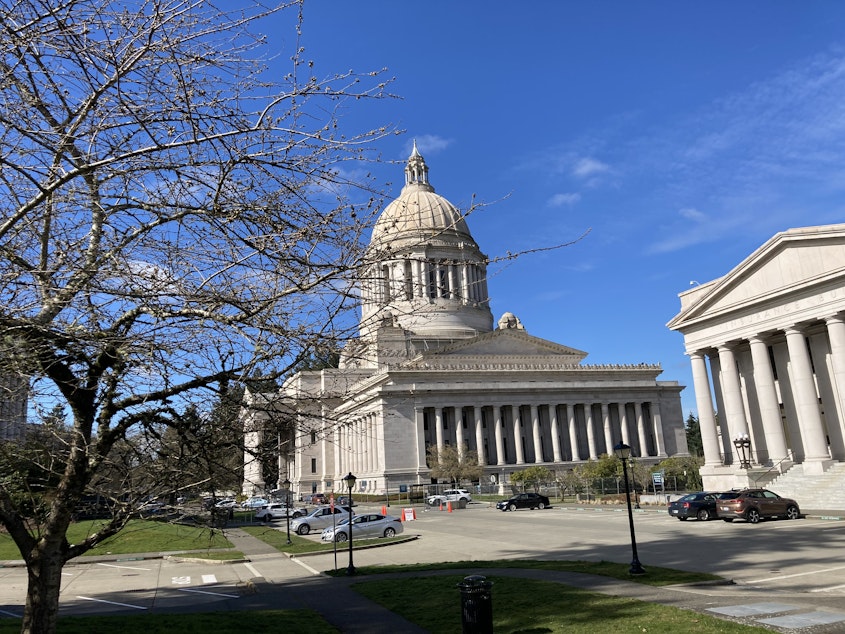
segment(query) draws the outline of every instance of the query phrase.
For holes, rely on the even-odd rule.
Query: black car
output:
[[[550,506],[549,498],[543,495],[535,493],[520,493],[506,500],[499,501],[495,508],[505,511],[513,511],[521,508],[536,509],[534,508],[543,509]]]
[[[719,494],[710,492],[697,492],[689,494],[669,503],[668,512],[671,516],[676,517],[682,521],[693,518],[703,521],[709,520],[717,517],[717,511],[716,504]]]

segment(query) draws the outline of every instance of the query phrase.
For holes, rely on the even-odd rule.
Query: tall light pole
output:
[[[629,570],[629,574],[634,575],[640,575],[646,573],[639,561],[637,551],[630,492],[627,470],[627,461],[631,454],[631,447],[623,442],[620,441],[613,449],[615,454],[622,462],[628,513],[633,559]]]
[[[749,461],[751,441],[748,435],[744,433],[737,436],[733,441],[733,443],[737,449],[737,450],[741,452],[741,456],[740,469],[750,469],[751,466]]]
[[[286,517],[287,539],[287,544],[290,545],[291,544],[290,531],[290,522],[291,502],[290,487],[291,483],[289,479],[286,479],[283,483],[286,489]]]
[[[350,471],[343,479],[347,486],[349,494],[348,497],[349,525],[348,529],[349,537],[349,561],[347,571],[347,576],[353,576],[355,573],[355,568],[353,564],[353,547],[352,524],[352,512],[353,499],[352,495],[354,486],[357,479]]]

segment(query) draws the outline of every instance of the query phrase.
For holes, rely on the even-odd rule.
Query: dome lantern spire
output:
[[[423,157],[419,152],[414,139],[412,152],[408,160],[405,170],[405,174],[406,178],[405,187],[415,186],[420,186],[433,192],[434,190],[428,181],[428,168]]]

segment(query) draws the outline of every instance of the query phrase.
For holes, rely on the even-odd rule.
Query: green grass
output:
[[[493,560],[491,561],[468,561],[446,562],[434,564],[420,564],[365,566],[356,568],[360,574],[409,573],[433,570],[468,569],[477,570],[500,568],[534,569],[592,574],[657,586],[719,581],[724,581],[724,578],[711,574],[648,566],[646,575],[631,576],[629,572],[630,564],[611,562],[520,560]],[[325,574],[334,576],[345,574],[344,571],[326,571]]]
[[[631,599],[591,592],[556,583],[498,576],[487,576],[488,581],[492,581],[493,630],[498,634],[515,633],[544,633],[589,634],[603,633],[695,634],[716,633],[735,634],[766,631],[763,627],[748,626],[692,612]],[[452,634],[459,630],[461,622],[460,590],[455,586],[464,578],[459,575],[443,576],[364,581],[353,585],[353,589],[433,633]]]
[[[279,632],[296,631],[317,634],[336,634],[337,630],[331,626],[320,616],[308,610],[269,610],[244,612],[216,612],[189,614],[128,615],[100,617],[65,617],[58,619],[58,634],[112,634],[116,632],[123,634],[152,634],[178,632],[182,634],[220,634],[252,632]],[[20,621],[0,618],[0,634],[12,634],[20,631]]]
[[[132,520],[123,531],[86,553],[87,556],[113,554],[128,554],[148,552],[165,552],[229,548],[234,546],[218,531],[212,531],[206,528],[143,520]],[[101,523],[96,520],[73,523],[69,528],[67,536],[70,543],[76,543],[95,531]],[[6,534],[0,534],[0,560],[12,560],[21,559],[20,553],[11,538]]]

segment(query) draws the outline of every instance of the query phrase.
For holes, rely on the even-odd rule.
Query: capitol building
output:
[[[351,471],[357,478],[355,493],[377,494],[432,483],[426,450],[451,446],[461,452],[474,451],[483,470],[482,481],[505,483],[513,472],[537,465],[559,472],[610,453],[620,440],[633,447],[633,455],[653,464],[669,456],[688,455],[680,397],[683,386],[672,380],[660,380],[660,364],[586,364],[586,351],[530,335],[530,324],[520,322],[517,307],[495,319],[489,306],[487,258],[471,234],[464,215],[431,186],[428,167],[415,145],[405,167],[405,184],[399,196],[384,208],[374,227],[368,249],[370,265],[358,275],[362,306],[358,337],[346,344],[337,368],[302,371],[289,378],[276,393],[247,394],[241,414],[247,446],[243,490],[246,495],[266,490],[261,463],[253,458],[275,416],[291,419],[293,434],[281,443],[278,484],[290,479],[295,494],[344,490],[343,477]]]

